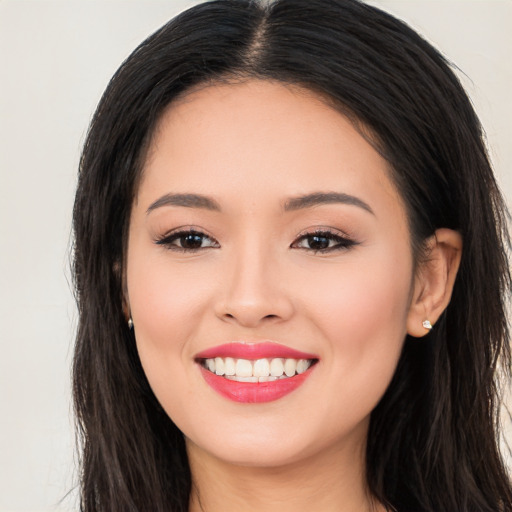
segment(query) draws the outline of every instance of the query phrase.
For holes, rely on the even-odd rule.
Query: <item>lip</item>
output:
[[[200,366],[201,373],[207,384],[215,391],[224,397],[235,402],[244,403],[261,403],[275,401],[291,393],[304,383],[304,382],[311,374],[315,364],[303,373],[295,376],[270,382],[262,382],[254,383],[233,381],[217,375]]]
[[[260,382],[254,383],[234,381],[214,374],[199,364],[201,374],[205,381],[211,388],[222,396],[232,401],[240,403],[261,403],[275,401],[291,393],[301,386],[310,375],[316,364],[312,365],[303,373],[290,377],[269,382]],[[220,345],[204,350],[195,356],[196,361],[218,357],[254,360],[266,358],[279,358],[306,359],[318,361],[319,357],[317,355],[296,350],[278,343],[266,341],[257,343],[239,342],[233,342]]]
[[[218,357],[230,357],[240,359],[245,359],[254,360],[266,358],[273,358],[312,359],[319,359],[318,355],[302,352],[280,344],[275,342],[264,341],[266,342],[249,343],[247,342],[232,342],[213,347],[196,354],[195,359],[208,359]]]

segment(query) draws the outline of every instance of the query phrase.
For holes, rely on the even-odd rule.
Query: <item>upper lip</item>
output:
[[[278,343],[268,341],[251,343],[247,342],[236,341],[223,344],[209,348],[199,353],[194,357],[197,359],[209,359],[217,357],[230,357],[238,359],[243,359],[254,360],[266,358],[314,359],[318,359],[317,355],[300,351]]]

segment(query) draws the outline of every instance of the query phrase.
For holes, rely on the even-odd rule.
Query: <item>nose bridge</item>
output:
[[[283,281],[279,278],[281,267],[283,263],[275,249],[269,244],[250,236],[243,236],[244,240],[240,242],[227,259],[227,278],[223,283],[222,300],[220,301],[218,313],[222,318],[236,321],[242,325],[249,326],[257,326],[260,322],[273,320],[286,319],[292,314],[292,308],[291,298],[287,296]]]

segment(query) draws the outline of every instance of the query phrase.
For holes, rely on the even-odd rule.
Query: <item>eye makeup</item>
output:
[[[308,230],[301,233],[289,246],[292,249],[298,249],[308,251],[315,253],[329,253],[348,249],[358,244],[358,242],[340,231],[329,228],[320,227],[313,230]],[[201,250],[216,248],[221,247],[218,241],[214,238],[200,230],[191,227],[186,229],[182,227],[167,233],[155,240],[155,244],[162,246],[169,250],[181,252],[197,252]]]
[[[290,247],[314,252],[315,253],[328,253],[342,250],[346,250],[359,243],[340,231],[322,227],[311,231],[307,231],[303,233],[292,243]]]
[[[216,240],[200,230],[193,228],[186,228],[182,227],[174,230],[155,240],[155,244],[163,246],[167,249],[180,252],[195,252],[206,249],[216,248],[220,248],[220,244]]]

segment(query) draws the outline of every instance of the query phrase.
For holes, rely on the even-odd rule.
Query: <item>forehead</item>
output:
[[[138,198],[148,200],[159,194],[172,192],[181,193],[195,192],[227,199],[268,200],[323,190],[384,196],[396,203],[401,202],[391,178],[387,163],[346,117],[313,92],[302,88],[269,81],[251,80],[242,83],[210,85],[195,89],[172,103],[161,117],[150,145]]]

